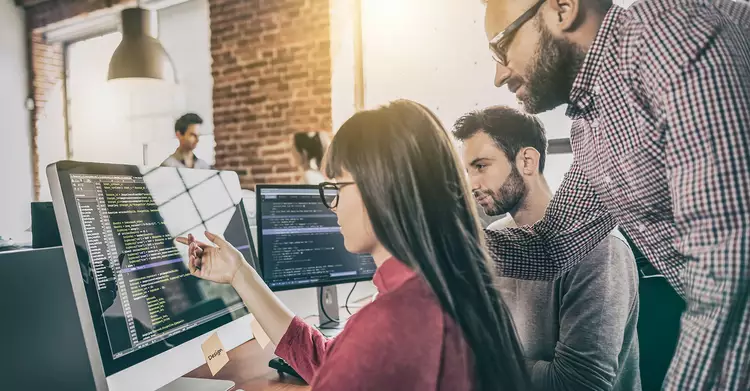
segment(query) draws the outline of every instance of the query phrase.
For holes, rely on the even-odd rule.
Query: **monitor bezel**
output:
[[[265,189],[319,189],[319,185],[299,184],[257,184],[255,189],[256,197],[256,211],[257,247],[258,251],[257,256],[260,273],[267,285],[268,283],[265,273],[265,261],[263,255],[263,248],[262,201],[262,191]],[[268,285],[271,290],[276,292],[299,289],[310,288],[342,284],[359,282],[372,280],[374,273],[360,276],[351,278],[332,279],[313,283],[309,283],[280,286],[272,286]]]
[[[111,350],[109,346],[99,303],[87,300],[89,293],[83,279],[79,263],[91,263],[88,251],[76,251],[76,238],[82,239],[83,231],[79,220],[76,224],[70,219],[71,213],[78,214],[75,202],[70,195],[70,174],[109,175],[142,175],[139,166],[131,165],[62,161],[49,165],[47,169],[56,217],[59,225],[65,256],[88,352],[98,389],[101,380],[127,370],[162,354],[179,348],[210,332],[247,317],[249,311],[244,307],[235,319],[226,321],[223,316],[180,333],[180,341],[172,346],[156,344],[142,348],[117,359],[113,359]],[[247,241],[250,247],[247,252],[251,255],[248,262],[252,267],[257,263],[246,214],[241,199],[239,209],[242,215]]]

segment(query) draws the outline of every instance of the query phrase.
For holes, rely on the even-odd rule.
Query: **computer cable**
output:
[[[350,311],[348,303],[353,292],[357,285],[357,282],[355,282],[348,295],[347,296],[345,303],[345,306],[346,310],[350,316],[352,315],[351,311]]]

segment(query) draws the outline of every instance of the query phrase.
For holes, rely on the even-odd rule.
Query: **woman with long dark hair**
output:
[[[434,115],[418,103],[402,100],[376,110],[357,113],[344,124],[334,138],[324,163],[327,176],[335,181],[321,184],[321,191],[336,189],[335,197],[324,197],[322,201],[336,212],[347,250],[354,253],[370,253],[378,267],[374,279],[379,291],[379,297],[350,318],[341,334],[334,339],[328,339],[296,317],[279,301],[237,251],[220,238],[206,234],[217,246],[208,246],[183,237],[179,240],[190,245],[190,269],[196,276],[233,285],[277,347],[276,353],[287,361],[317,390],[524,390],[529,387],[523,357],[509,314],[494,287],[491,268],[483,244],[483,237],[473,200],[451,140]]]
[[[303,183],[316,185],[326,180],[320,170],[322,166],[323,157],[326,149],[328,138],[323,132],[298,132],[293,135],[293,142],[296,159],[300,167],[303,171]]]

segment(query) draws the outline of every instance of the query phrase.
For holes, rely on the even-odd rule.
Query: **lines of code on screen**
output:
[[[146,263],[179,258],[180,254],[174,246],[170,245],[172,239],[159,212],[159,210],[145,184],[139,183],[106,182],[102,184],[107,210],[111,220],[114,231],[120,236],[131,267],[136,267]]]
[[[223,306],[207,305],[205,296],[199,285],[198,279],[190,274],[180,252],[176,247],[163,216],[150,191],[141,177],[80,175],[70,177],[83,224],[102,311],[113,358],[117,358],[195,326],[232,310]]]
[[[190,308],[190,292],[186,291],[189,285],[179,283],[180,279],[190,276],[189,271],[184,267],[180,253],[172,242],[172,237],[145,183],[137,181],[107,181],[101,183],[107,212],[111,222],[117,244],[121,247],[121,273],[128,289],[131,306],[145,306],[148,313],[148,322],[144,322],[151,330],[143,334],[141,339],[146,339],[185,322],[176,315]]]
[[[334,284],[338,281],[373,275],[376,267],[370,256],[352,254],[347,251],[337,221],[336,215],[322,204],[317,188],[260,188],[261,196],[260,214],[262,227],[262,251],[264,279],[272,287],[288,287],[316,284],[324,282]]]

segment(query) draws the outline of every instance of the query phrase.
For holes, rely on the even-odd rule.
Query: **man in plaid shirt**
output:
[[[532,226],[487,233],[489,248],[503,275],[526,279],[553,279],[574,266],[618,224],[686,302],[677,348],[663,387],[670,390],[750,390],[750,3],[727,0],[640,0],[625,11],[605,0],[487,0],[485,25],[497,66],[495,85],[507,85],[528,112],[537,113],[568,103],[567,115],[575,120],[570,135],[575,160],[542,220]]]

